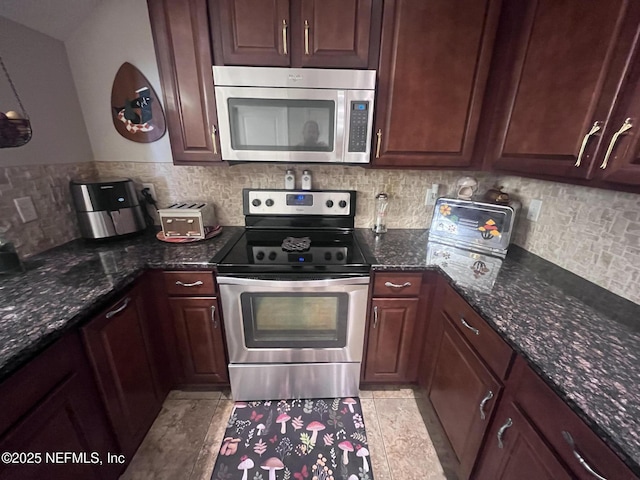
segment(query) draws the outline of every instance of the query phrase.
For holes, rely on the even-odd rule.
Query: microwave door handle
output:
[[[336,110],[334,147],[336,160],[343,163],[344,159],[344,147],[345,131],[348,119],[348,111],[346,107],[346,96],[347,92],[344,90],[338,90],[335,98],[336,102]]]

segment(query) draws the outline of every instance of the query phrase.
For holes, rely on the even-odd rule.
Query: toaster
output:
[[[180,202],[172,205],[167,208],[159,209],[158,212],[163,232],[166,238],[196,238],[205,239],[208,230],[207,227],[215,227],[217,224],[213,204],[200,202]]]

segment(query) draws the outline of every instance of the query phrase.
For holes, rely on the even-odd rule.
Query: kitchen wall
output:
[[[59,41],[4,18],[0,16],[0,53],[32,122],[33,139],[23,147],[0,149],[0,234],[16,244],[20,256],[24,257],[65,242],[79,236],[71,206],[68,184],[70,178],[84,178],[95,172],[91,148],[64,45]],[[12,199],[31,195],[38,216],[37,220],[23,224]],[[19,106],[2,72],[0,72],[0,111],[19,110]]]

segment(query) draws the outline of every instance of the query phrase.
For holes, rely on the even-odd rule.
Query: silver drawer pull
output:
[[[127,297],[124,301],[123,305],[120,307],[111,311],[106,314],[106,318],[108,319],[118,314],[127,308],[129,303],[130,303],[131,298]]]
[[[479,335],[479,330],[467,323],[463,316],[462,317],[461,315],[460,320],[463,326],[472,331],[475,335]]]
[[[216,329],[217,327],[217,321],[215,316],[215,312],[216,308],[213,304],[210,308],[211,315],[211,319],[213,324],[213,328]]]
[[[384,286],[385,285],[387,287],[396,288],[401,289],[399,288],[404,288],[412,286],[411,282],[406,282],[403,284],[402,285],[393,283],[391,282],[385,282]]]
[[[606,478],[598,474],[586,461],[580,454],[577,450],[574,440],[569,432],[565,431],[562,431],[562,434],[566,442],[571,446],[574,456],[585,470],[595,478],[602,480],[606,480]]]
[[[377,325],[378,321],[378,306],[374,306],[373,313],[374,311],[374,321],[373,328],[375,329]]]
[[[484,420],[486,419],[486,415],[484,411],[484,408],[486,404],[489,400],[493,398],[494,394],[490,389],[489,391],[485,397],[484,397],[479,406],[480,414],[481,419]]]
[[[203,282],[198,280],[198,281],[191,283],[184,283],[180,281],[176,281],[175,284],[179,286],[188,287],[193,287],[203,285]]]
[[[503,449],[504,446],[503,441],[503,436],[506,430],[512,426],[513,426],[513,422],[511,418],[508,418],[506,422],[502,426],[499,430],[497,434],[498,444],[499,449]]]

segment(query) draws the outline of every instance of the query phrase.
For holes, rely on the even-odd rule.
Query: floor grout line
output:
[[[210,418],[199,448],[194,462],[192,468],[188,477],[190,480],[194,475],[194,471],[198,463],[199,458],[203,448],[204,448],[207,438],[208,433],[216,413],[220,405],[220,397],[215,401],[217,402],[215,408],[212,409],[212,413]]]
[[[376,403],[375,398],[372,398],[373,402],[374,409],[375,415],[375,422],[377,423],[380,434],[381,439],[384,453],[384,458],[391,480],[393,480],[393,474],[390,467],[385,443],[379,418],[378,411]]]

